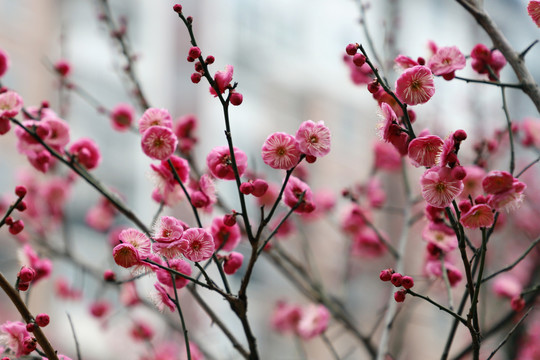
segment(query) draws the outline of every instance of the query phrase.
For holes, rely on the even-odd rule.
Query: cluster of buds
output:
[[[506,64],[506,60],[503,55],[498,49],[491,50],[486,46],[482,44],[477,44],[472,50],[470,55],[472,59],[472,68],[480,74],[488,74],[490,80],[494,81],[498,79],[500,71]]]
[[[45,327],[50,323],[50,319],[49,315],[45,313],[41,313],[41,314],[36,315],[35,319],[34,319],[30,322],[26,324],[26,329],[28,332],[32,332],[35,330],[35,326],[41,327]]]
[[[32,268],[31,267],[23,266],[17,275],[17,280],[16,285],[17,289],[21,291],[25,291],[28,290],[30,284],[34,279],[36,275],[36,271]]]
[[[240,185],[240,191],[245,195],[250,195],[250,194],[256,197],[261,197],[267,192],[269,184],[264,180],[262,179],[254,179],[256,180],[251,180],[244,182]]]
[[[15,194],[19,197],[14,204],[12,209],[10,209],[10,213],[14,209],[15,209],[21,212],[26,210],[27,206],[23,199],[27,192],[27,189],[23,186],[17,186],[15,189]],[[15,220],[10,216],[8,216],[4,219],[4,223],[9,226],[9,232],[14,235],[19,234],[24,228],[24,224],[23,220]]]
[[[405,276],[397,272],[390,268],[380,271],[380,279],[386,282],[390,281],[395,287],[403,287],[394,293],[394,298],[396,302],[402,302],[405,300],[405,296],[407,292],[407,290],[411,289],[414,285],[414,279],[410,276]]]

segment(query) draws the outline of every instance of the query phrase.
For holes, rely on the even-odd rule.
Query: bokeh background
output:
[[[309,183],[314,190],[329,189],[339,196],[342,189],[366,178],[373,169],[372,143],[377,139],[377,105],[365,88],[353,85],[343,58],[345,44],[357,42],[386,60],[379,64],[392,84],[396,78],[391,60],[398,54],[429,57],[428,40],[442,46],[457,45],[466,55],[477,42],[492,45],[484,33],[454,0],[379,0],[371,3],[348,0],[321,0],[229,1],[189,0],[182,2],[185,14],[193,15],[195,34],[203,54],[216,56],[212,71],[223,70],[228,63],[234,65],[234,80],[239,83],[237,90],[245,96],[243,105],[230,109],[234,143],[248,154],[250,167],[267,173],[268,178],[279,183],[281,175],[263,166],[259,149],[268,135],[276,131],[294,133],[303,120],[325,121],[333,136],[332,152],[309,168]],[[82,0],[0,1],[0,47],[10,55],[11,67],[1,84],[17,91],[28,105],[38,105],[45,99],[70,124],[72,140],[84,136],[96,139],[104,159],[94,174],[109,186],[119,190],[140,218],[149,224],[159,206],[150,199],[153,184],[147,175],[151,161],[141,153],[138,135],[113,131],[108,118],[82,97],[60,89],[57,75],[50,71],[50,64],[64,58],[72,64],[71,80],[109,110],[119,102],[135,103],[122,71],[125,63],[106,26],[99,19],[99,1]],[[202,168],[209,149],[226,143],[220,103],[209,94],[207,84],[191,84],[192,65],[185,60],[190,45],[186,29],[172,9],[173,1],[110,0],[114,20],[127,19],[127,34],[136,57],[135,68],[151,106],[168,109],[174,118],[191,113],[199,118],[197,160]],[[118,306],[104,324],[88,315],[88,303],[97,298],[117,299],[118,293],[64,261],[59,261],[50,280],[35,289],[29,299],[31,309],[52,308],[51,336],[58,348],[73,356],[74,344],[66,313],[72,316],[84,359],[134,359],[145,347],[125,346],[121,333],[132,317],[141,316],[158,326],[158,337],[167,338],[170,331],[150,309],[137,309],[132,316]],[[379,316],[390,290],[373,280],[379,270],[392,262],[389,256],[382,260],[354,259],[352,281],[346,286],[333,286],[343,278],[343,259],[347,250],[346,241],[338,231],[339,205],[329,219],[305,226],[301,237],[309,239],[322,282],[342,297],[366,332]],[[441,137],[461,127],[474,139],[505,125],[498,89],[436,79],[436,94],[428,104],[416,107],[418,131],[426,127]],[[294,340],[274,334],[267,325],[275,301],[283,298],[293,302],[307,302],[272,265],[262,259],[250,291],[250,311],[264,359],[299,359]],[[100,197],[85,183],[77,182],[65,210],[66,226],[50,236],[68,236],[78,258],[101,269],[114,268],[105,235],[89,229],[84,222],[86,212]],[[409,317],[409,325],[423,335],[418,339],[401,338],[414,345],[400,359],[433,358],[440,350],[448,324],[435,309],[417,304],[422,309]],[[526,1],[487,1],[485,6],[516,49],[524,49],[540,34],[525,12]],[[187,296],[183,300],[194,325],[192,333],[213,359],[236,359],[236,353]],[[16,184],[21,168],[31,169],[23,156],[16,153],[13,133],[0,138],[0,191],[9,195]],[[4,229],[1,234],[0,269],[15,278],[17,243]],[[82,302],[58,301],[50,290],[60,274],[86,294]],[[536,112],[529,100],[517,91],[508,91],[509,109],[516,121]],[[377,214],[376,221],[394,240],[399,234],[399,215]],[[401,184],[394,174],[383,174],[381,178],[395,206],[400,206]],[[319,340],[305,345],[309,359],[328,359],[330,354]],[[1,294],[0,322],[17,317],[6,298]],[[532,72],[539,79],[538,59],[540,52],[538,45],[526,55]],[[234,188],[220,183],[221,196],[235,208]],[[421,245],[412,244],[410,270],[418,273],[421,256],[414,257]],[[189,210],[181,206],[172,213],[192,222]],[[222,299],[212,299],[214,306],[230,316]],[[369,48],[361,19],[366,25],[376,49]],[[344,359],[361,359],[366,355],[353,349]],[[503,70],[501,78],[507,82],[515,81],[509,69]],[[289,245],[300,253],[302,241]],[[464,143],[464,152],[472,149],[473,141]],[[460,74],[474,77],[469,67]],[[412,169],[411,180],[421,173]],[[339,339],[338,329],[329,333]],[[473,161],[466,154],[461,162]],[[124,218],[115,222],[130,225]],[[232,317],[233,328],[240,328]]]

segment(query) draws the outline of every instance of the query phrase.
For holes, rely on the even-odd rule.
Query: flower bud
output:
[[[20,198],[24,197],[26,195],[27,191],[26,187],[21,185],[17,186],[16,186],[15,190],[15,194]]]
[[[412,277],[410,276],[403,276],[401,280],[402,284],[402,285],[405,289],[409,289],[413,287],[414,285],[414,281]]]
[[[366,61],[366,57],[362,54],[361,54],[358,53],[353,56],[353,62],[356,66],[360,67],[364,65]]]
[[[250,182],[245,182],[240,185],[240,193],[241,191],[244,195],[248,195],[252,193],[254,189],[254,187],[252,183]]]
[[[402,289],[397,291],[394,293],[394,298],[396,302],[403,302],[405,300],[406,294],[406,290]]]
[[[180,4],[176,4],[173,6],[173,10],[177,13],[180,14],[182,11],[182,6]]]
[[[110,270],[105,270],[103,276],[104,280],[110,282],[114,282],[116,280],[116,276],[114,272],[113,271],[109,269]]]
[[[196,84],[200,82],[201,78],[201,74],[199,73],[194,73],[191,75],[191,79],[192,83]]]
[[[230,98],[230,103],[235,106],[239,106],[243,101],[243,96],[242,94],[235,91],[231,93]]]
[[[24,223],[21,219],[14,221],[10,226],[9,228],[9,232],[14,235],[15,235],[21,232],[24,228]]]
[[[25,283],[30,283],[35,277],[36,273],[34,269],[30,267],[24,266],[23,266],[17,275],[17,278],[18,276],[20,282]]]
[[[50,322],[50,318],[48,314],[42,313],[43,314],[38,314],[35,318],[35,320],[36,324],[40,327],[44,327],[48,325]]]
[[[381,271],[379,277],[381,281],[385,281],[386,282],[391,280],[391,278],[393,271],[392,269],[385,269]]]
[[[268,184],[265,180],[259,179],[257,179],[253,181],[253,189],[252,194],[256,197],[260,197],[264,195],[268,189]]]
[[[358,47],[356,44],[353,44],[351,43],[347,45],[345,50],[348,55],[353,56],[357,53]]]
[[[201,51],[199,47],[198,47],[195,46],[190,48],[188,53],[189,57],[193,58],[197,58],[201,55]]]
[[[395,273],[391,275],[391,279],[390,280],[392,284],[396,287],[398,287],[402,285],[402,275],[399,273]]]

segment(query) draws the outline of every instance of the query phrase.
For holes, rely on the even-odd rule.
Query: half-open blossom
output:
[[[451,168],[435,166],[425,171],[421,178],[422,195],[427,203],[435,207],[439,207],[441,208],[449,206],[453,199],[454,199],[463,191],[463,182],[460,180],[453,179]]]
[[[162,126],[167,128],[172,129],[172,118],[169,112],[165,109],[149,108],[143,114],[138,123],[139,125],[139,132],[142,134],[149,128],[153,126]]]
[[[191,228],[185,231],[182,238],[187,241],[187,246],[183,253],[186,258],[194,262],[198,262],[206,260],[210,258],[215,251],[215,247],[214,240],[212,236],[209,232],[204,229],[200,228]]]
[[[488,200],[488,205],[496,210],[500,210],[504,209],[508,211],[517,209],[521,204],[524,198],[523,192],[526,187],[524,183],[520,182],[516,179],[511,188],[505,191],[495,194],[489,195]]]
[[[395,87],[396,88],[395,92],[397,97],[403,102],[409,105],[414,105],[426,103],[435,93],[435,89],[433,79],[433,75],[430,69],[424,66],[419,65],[405,70],[397,80]]]
[[[13,117],[17,115],[22,108],[23,104],[23,98],[14,91],[7,91],[0,94],[0,118],[4,118]]]
[[[135,112],[132,106],[124,103],[120,103],[115,106],[111,111],[110,116],[112,126],[114,130],[121,131],[125,131],[129,129],[134,120]]]
[[[527,11],[529,15],[538,27],[540,27],[540,1],[536,0],[532,0],[528,2]],[[1,77],[1,73],[0,71],[0,75]]]
[[[295,212],[302,213],[304,212],[309,213],[315,209],[315,205],[313,202],[313,197],[312,192],[308,185],[297,178],[291,175],[288,182],[285,187],[283,198],[286,205],[292,208],[296,206]]]
[[[298,335],[302,338],[306,340],[311,339],[323,333],[327,328],[329,323],[330,317],[330,312],[322,305],[311,304],[303,309],[302,315],[298,324],[297,329]]]
[[[231,251],[235,249],[241,239],[240,227],[236,224],[229,226],[225,225],[223,217],[215,217],[210,228],[210,232],[214,238],[215,248],[216,252],[218,250]]]
[[[414,139],[409,143],[408,150],[408,154],[413,164],[417,167],[423,166],[426,167],[431,167],[435,165],[437,161],[437,156],[441,150],[444,142],[441,138],[435,135],[426,135],[428,136],[418,137]]]
[[[154,285],[155,291],[150,296],[157,309],[162,313],[166,306],[171,312],[175,312],[175,305],[170,296],[174,296],[174,294],[170,295],[169,294],[166,288],[164,288],[158,281]]]
[[[229,275],[233,275],[242,265],[244,257],[243,254],[236,252],[233,251],[228,255],[224,258],[223,267],[224,272]]]
[[[41,120],[49,129],[47,136],[43,140],[50,146],[62,154],[65,146],[69,143],[70,139],[69,131],[70,129],[68,124],[63,120],[57,117],[47,116]]]
[[[9,63],[9,58],[6,52],[4,52],[1,48],[0,51],[0,77],[1,77],[6,73],[9,68],[10,62]]]
[[[224,93],[225,89],[229,86],[232,80],[233,74],[234,69],[232,65],[227,65],[225,69],[225,71],[217,71],[214,77],[215,84],[217,85],[220,94]],[[212,95],[217,96],[217,94],[214,88],[212,87],[211,86],[209,90]]]
[[[139,253],[135,247],[131,244],[127,243],[121,243],[114,247],[113,252],[113,258],[116,264],[122,267],[127,268],[134,266],[139,264],[141,260]]]
[[[152,126],[144,132],[141,140],[141,144],[143,152],[152,159],[159,160],[167,160],[174,152],[178,143],[178,139],[171,129],[171,128],[163,126]]]
[[[420,65],[417,61],[407,56],[400,54],[394,60],[395,65],[399,68],[403,70],[408,69],[412,67]]]
[[[327,155],[330,151],[331,134],[329,129],[325,126],[323,120],[316,123],[311,120],[307,120],[302,123],[297,131],[295,136],[298,143],[299,148],[302,153],[316,157],[321,157]]]
[[[212,174],[219,179],[234,180],[235,176],[232,164],[232,160],[228,146],[220,146],[212,149],[206,159],[208,168]],[[247,157],[244,152],[234,146],[233,150],[239,177],[242,176],[247,167]]]
[[[490,206],[483,204],[479,204],[474,206],[467,212],[461,215],[460,222],[464,227],[474,229],[482,227],[489,227],[493,224],[494,220],[494,214]]]
[[[287,170],[297,165],[301,154],[300,151],[298,141],[291,135],[281,132],[277,132],[270,135],[265,141],[262,147],[262,158],[265,164],[275,169],[282,169]]]
[[[514,178],[509,172],[495,170],[490,172],[486,175],[482,181],[482,185],[485,192],[489,194],[495,194],[504,192],[511,189],[514,182]]]
[[[131,244],[136,250],[139,254],[139,257],[142,259],[146,258],[150,253],[151,243],[149,239],[146,235],[139,231],[133,228],[129,228],[121,231],[118,237],[121,242],[125,244]]]
[[[92,139],[86,138],[81,138],[75,142],[70,146],[69,151],[73,157],[77,160],[79,164],[83,166],[88,170],[96,168],[99,164],[101,160],[101,155],[99,149],[97,145]]]
[[[428,66],[434,75],[441,75],[447,77],[453,77],[454,71],[462,69],[466,66],[466,61],[465,57],[455,45],[451,47],[440,47],[437,51],[434,56],[429,59]]]
[[[190,264],[184,260],[179,258],[168,260],[168,265],[167,267],[187,276],[191,276],[192,270]],[[171,273],[165,269],[161,268],[156,270],[157,279],[160,283],[169,287],[173,287],[173,283]],[[189,280],[179,275],[175,275],[175,287],[178,289],[185,287],[188,284]]]
[[[197,127],[197,119],[195,115],[189,114],[180,117],[174,122],[173,129],[179,140],[179,150],[183,153],[188,154],[194,147],[198,140],[194,133]]]
[[[490,80],[495,80],[499,75],[500,70],[506,65],[506,60],[502,54],[497,48],[492,51],[487,47],[483,44],[478,44],[474,46],[471,52],[472,61],[471,65],[474,70],[480,74],[488,74]]]

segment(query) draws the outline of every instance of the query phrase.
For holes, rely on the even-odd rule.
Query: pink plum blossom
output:
[[[400,54],[394,60],[394,62],[398,68],[404,70],[420,65],[417,61],[407,56]]]
[[[378,236],[376,232],[369,227],[365,226],[361,230],[357,232],[353,239],[353,243],[351,248],[351,252],[353,255],[368,258],[372,258],[381,256],[385,254],[387,249],[385,244],[381,240]]]
[[[532,0],[528,2],[527,10],[528,14],[537,26],[538,27],[540,27],[540,1],[536,0]],[[1,75],[1,70],[0,72],[0,77]]]
[[[462,192],[459,197],[465,199],[467,199],[470,195],[473,199],[477,196],[483,193],[482,185],[482,181],[486,174],[485,170],[475,165],[471,165],[469,166],[464,166],[466,171],[466,175],[463,180],[464,188]]]
[[[426,103],[435,93],[435,89],[433,79],[433,75],[430,69],[424,66],[419,65],[405,70],[397,80],[395,87],[396,88],[395,92],[400,101],[409,105],[414,105]]]
[[[27,355],[33,351],[29,351],[25,346],[25,342],[33,337],[30,334],[27,330],[25,324],[19,321],[13,322],[7,321],[0,326],[0,330],[2,334],[0,336],[0,343],[7,346],[15,355],[18,358],[22,356]]]
[[[179,140],[179,150],[185,154],[189,154],[197,142],[198,140],[194,133],[197,128],[198,122],[196,116],[191,114],[190,114],[179,117],[173,125],[173,129]]]
[[[168,260],[168,265],[167,267],[188,276],[190,276],[192,272],[191,266],[184,260],[179,258]],[[160,283],[167,286],[172,287],[173,283],[171,273],[163,268],[156,269],[157,278]],[[178,289],[185,287],[188,284],[189,280],[185,278],[175,274],[175,287]]]
[[[232,160],[228,146],[220,146],[212,149],[206,159],[208,168],[215,177],[226,180],[234,180],[235,176],[232,164]],[[239,176],[242,176],[247,167],[247,157],[244,152],[235,147],[233,149]]]
[[[194,262],[198,262],[206,260],[210,258],[215,251],[215,247],[214,240],[212,236],[207,230],[199,228],[190,228],[185,231],[182,238],[187,242],[187,246],[183,253],[184,256],[189,260]]]
[[[331,137],[330,130],[325,126],[323,120],[316,123],[310,120],[307,120],[302,123],[297,131],[295,136],[300,150],[304,154],[316,157],[322,157],[326,155],[330,152],[330,145]]]
[[[295,212],[302,213],[309,213],[315,209],[315,205],[313,202],[313,197],[312,192],[308,185],[297,178],[293,176],[291,176],[285,188],[283,196],[284,196],[284,201],[286,205],[292,208],[296,206]],[[298,204],[299,200],[302,196],[302,201]]]
[[[0,118],[7,118],[16,116],[22,108],[23,104],[23,100],[21,96],[19,96],[16,92],[12,91],[7,91],[0,94]]]
[[[236,252],[232,252],[224,258],[223,269],[226,274],[231,275],[237,272],[237,271],[242,265],[244,257],[241,253]]]
[[[144,132],[141,140],[141,144],[143,152],[152,159],[159,160],[167,160],[174,152],[178,144],[178,140],[176,136],[169,127],[159,126],[152,126]]]
[[[463,276],[460,270],[456,266],[449,262],[445,260],[444,264],[450,285],[453,287],[457,285],[461,280]],[[437,260],[433,260],[427,261],[425,265],[424,270],[427,275],[431,277],[442,278],[442,273],[443,275],[441,262],[438,258]]]
[[[367,63],[366,63],[361,66],[357,66],[353,61],[351,56],[345,54],[343,57],[343,61],[348,65],[350,72],[350,77],[354,84],[358,85],[370,83],[374,77],[373,72]]]
[[[21,259],[21,264],[31,267],[36,273],[33,282],[35,284],[41,279],[48,277],[52,271],[52,263],[49,259],[45,258],[40,258],[38,255],[30,245],[25,244],[19,254],[19,258]]]
[[[63,153],[64,147],[68,144],[70,140],[69,130],[69,125],[63,120],[57,117],[47,116],[41,120],[49,129],[47,136],[43,140],[50,146],[58,152]]]
[[[446,77],[453,77],[455,71],[465,68],[466,62],[465,57],[455,45],[451,47],[442,47],[438,48],[436,53],[430,59],[428,63],[428,67],[430,68],[434,75],[441,75]]]
[[[537,119],[529,117],[524,119],[520,125],[521,129],[523,132],[523,137],[522,141],[523,145],[528,146],[533,146],[540,149],[540,119]]]
[[[302,317],[302,309],[299,305],[290,304],[284,301],[278,301],[275,307],[271,317],[271,325],[273,329],[281,333],[295,333],[299,322]]]
[[[453,199],[454,199],[463,191],[463,182],[460,180],[453,179],[451,168],[435,166],[427,170],[421,177],[422,195],[427,203],[435,207],[439,207],[441,208],[449,206]]]
[[[165,307],[169,308],[170,311],[173,312],[175,311],[175,303],[171,300],[170,296],[174,297],[174,294],[169,295],[168,290],[162,286],[158,281],[154,284],[155,292],[151,293],[151,298],[156,307],[160,312],[164,311]]]
[[[220,94],[223,94],[225,90],[230,84],[232,80],[233,74],[234,69],[232,65],[227,65],[225,71],[217,71],[214,77],[214,80]],[[210,87],[209,90],[212,95],[216,96],[218,95],[213,87]]]
[[[460,220],[461,223],[464,227],[474,229],[482,227],[489,227],[493,224],[494,220],[494,215],[493,211],[489,205],[483,204],[479,204],[474,206],[468,211],[462,214]]]
[[[147,129],[154,126],[162,126],[168,128],[172,130],[172,118],[169,112],[165,109],[149,108],[143,114],[138,123],[139,125],[139,133],[144,134]]]
[[[111,111],[110,116],[111,122],[113,129],[117,130],[122,132],[128,130],[133,122],[135,115],[135,111],[131,105],[123,103],[119,103]]]
[[[299,336],[305,340],[311,339],[323,333],[327,329],[330,319],[330,312],[322,305],[311,304],[303,309],[302,315],[298,323],[297,330]]]
[[[510,299],[520,295],[523,289],[523,285],[517,277],[509,273],[504,273],[496,277],[493,281],[492,287],[493,291],[497,296],[510,298]]]
[[[431,167],[435,165],[437,161],[437,157],[443,145],[443,140],[439,137],[435,135],[426,135],[428,136],[418,137],[414,139],[409,143],[408,150],[408,155],[412,163],[417,167],[423,166],[426,167]]]
[[[234,250],[239,243],[241,239],[241,235],[240,228],[238,224],[234,224],[233,226],[228,226],[224,224],[224,217],[215,217],[210,228],[210,232],[214,239],[215,247],[215,251],[219,250],[230,251]]]
[[[300,151],[298,141],[291,135],[281,132],[277,132],[270,135],[265,141],[262,147],[262,158],[265,164],[275,169],[282,169],[287,170],[297,165],[300,158]]]
[[[81,138],[75,142],[69,147],[69,151],[74,158],[83,166],[88,170],[96,168],[99,164],[101,160],[101,155],[99,149],[97,145],[92,139],[86,138]]]

